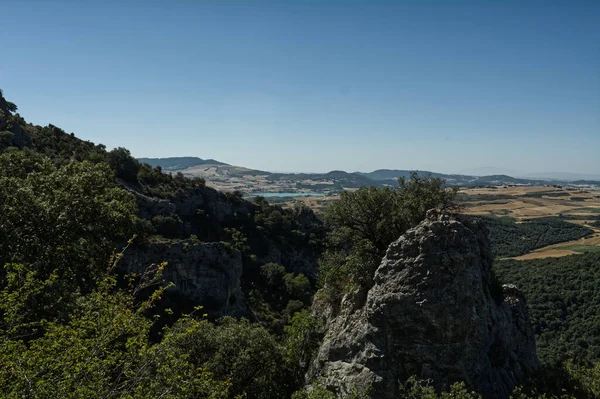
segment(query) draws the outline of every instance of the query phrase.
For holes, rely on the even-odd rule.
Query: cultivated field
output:
[[[504,216],[513,218],[519,221],[524,221],[542,217],[557,216],[568,222],[584,226],[595,230],[594,234],[577,240],[564,242],[537,249],[514,259],[532,259],[564,256],[583,252],[600,251],[600,188],[588,188],[584,189],[572,188],[537,187],[499,187],[495,188],[478,188],[461,190],[461,196],[465,205],[465,213],[484,216]]]
[[[532,259],[564,256],[579,253],[600,251],[600,187],[592,188],[533,186],[500,186],[484,188],[467,188],[460,190],[459,197],[464,206],[464,213],[474,215],[492,217],[508,217],[522,223],[536,219],[548,217],[558,217],[564,221],[592,229],[594,234],[572,241],[566,241],[540,248],[513,259]],[[339,200],[339,194],[322,197],[304,197],[268,198],[269,202],[278,204],[287,208],[302,205],[308,206],[318,213],[323,211],[331,201]]]

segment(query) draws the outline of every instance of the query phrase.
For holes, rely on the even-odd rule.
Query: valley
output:
[[[409,178],[412,170],[398,169],[380,169],[370,172],[351,172],[337,170],[321,173],[284,173],[272,172],[231,165],[211,159],[203,159],[195,157],[178,157],[176,158],[139,158],[140,163],[147,163],[153,167],[160,166],[163,171],[173,174],[181,173],[184,177],[204,179],[208,186],[224,192],[240,191],[246,196],[258,195],[256,193],[319,193],[325,196],[334,196],[343,191],[354,190],[363,186],[396,187],[398,178]],[[573,180],[568,182],[548,179],[533,179],[517,178],[506,175],[496,175],[478,176],[440,173],[429,171],[418,171],[419,175],[445,179],[447,185],[452,186],[472,188],[509,186],[524,187],[555,185],[566,185],[577,188],[599,186],[600,182],[592,181]]]
[[[447,185],[459,187],[458,198],[465,214],[485,218],[490,226],[492,242],[497,235],[498,257],[504,259],[529,260],[600,251],[600,182],[590,181],[569,181],[522,179],[504,175],[476,176],[445,174],[425,171],[418,174],[444,179]],[[211,159],[206,160],[193,157],[155,159],[143,158],[139,160],[154,166],[160,166],[169,173],[204,179],[207,186],[226,192],[240,191],[244,198],[251,200],[260,195],[271,204],[275,204],[287,209],[307,207],[317,213],[322,213],[331,203],[340,200],[340,192],[356,190],[363,186],[390,187],[397,186],[397,179],[411,175],[409,170],[378,170],[366,173],[358,172],[333,171],[326,173],[274,173],[231,165]]]

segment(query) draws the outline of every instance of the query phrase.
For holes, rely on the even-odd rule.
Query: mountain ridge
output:
[[[159,166],[166,171],[179,171],[190,167],[207,164],[214,165],[228,165],[228,164],[212,159],[203,159],[196,157],[184,156],[186,157],[176,157],[154,158],[138,158],[138,162],[146,163],[153,167]]]
[[[195,157],[179,157],[175,158],[138,158],[140,162],[152,161],[151,166],[161,166],[166,172],[179,172],[189,177],[200,177],[206,179],[209,183],[222,190],[227,191],[237,190],[249,193],[270,192],[294,192],[310,190],[327,194],[339,192],[364,186],[396,186],[398,178],[409,178],[413,170],[405,169],[379,169],[369,172],[348,172],[341,170],[334,170],[323,173],[287,173],[263,171],[228,164],[212,159],[203,159]],[[531,186],[540,185],[563,184],[568,183],[582,185],[600,185],[600,181],[587,179],[568,181],[543,178],[539,179],[515,177],[504,174],[497,174],[480,176],[460,174],[448,174],[429,171],[415,171],[421,176],[428,176],[444,179],[447,185],[468,187],[512,185],[527,185]]]

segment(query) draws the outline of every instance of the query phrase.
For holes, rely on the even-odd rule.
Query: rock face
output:
[[[392,398],[398,390],[398,383],[413,375],[421,379],[430,379],[437,388],[446,388],[453,382],[462,380],[485,398],[506,398],[514,386],[539,365],[533,332],[523,295],[515,286],[498,287],[491,273],[493,258],[485,227],[477,222],[465,223],[441,219],[425,221],[392,243],[376,272],[373,286],[367,291],[359,291],[345,297],[335,315],[331,308],[319,309],[316,302],[313,309],[326,318],[325,336],[316,358],[307,376],[309,380],[320,379],[344,397],[354,388],[361,390],[370,387],[370,396],[374,398]]]
[[[242,262],[240,252],[221,242],[203,243],[194,243],[190,239],[177,242],[162,242],[150,244],[148,248],[137,248],[127,252],[119,265],[125,272],[141,274],[149,265],[167,262],[163,275],[167,281],[173,282],[175,286],[172,291],[184,297],[193,303],[202,306],[212,316],[217,317],[227,315],[239,317],[247,315],[248,311],[245,299],[240,288],[240,280],[242,272]]]
[[[254,218],[258,208],[250,202],[230,197],[209,187],[202,187],[177,191],[173,197],[167,200],[141,194],[137,189],[122,182],[123,186],[131,192],[136,198],[140,218],[150,220],[157,216],[170,216],[181,220],[180,236],[186,237],[192,234],[207,242],[214,242],[230,239],[230,234],[225,231],[226,228],[234,228],[243,230],[254,247],[252,252],[257,257],[256,262],[263,264],[272,262],[284,265],[286,269],[295,273],[302,273],[312,279],[316,279],[318,272],[318,265],[317,260],[320,253],[308,245],[290,242],[289,238],[281,239],[274,234],[267,238],[255,230],[256,224]],[[307,227],[318,220],[312,211],[300,210],[295,220],[301,225]]]

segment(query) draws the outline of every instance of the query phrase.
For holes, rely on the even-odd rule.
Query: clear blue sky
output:
[[[417,169],[450,172],[503,171],[600,173],[600,1],[450,1],[248,1],[0,1],[2,41],[0,48],[0,87],[28,121],[43,125],[51,123],[90,141],[129,148],[137,157],[197,156],[265,170],[286,171],[371,170],[379,168]]]

